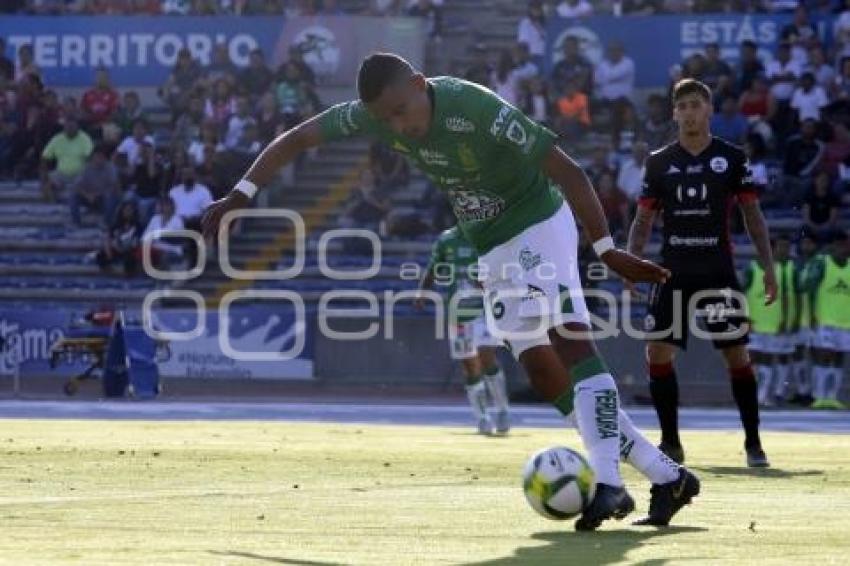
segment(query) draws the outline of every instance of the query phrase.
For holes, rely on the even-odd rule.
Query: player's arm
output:
[[[637,282],[663,282],[670,276],[669,271],[649,261],[640,259],[628,252],[615,248],[608,229],[608,224],[596,193],[582,168],[557,146],[552,146],[543,162],[543,170],[547,176],[559,185],[564,196],[581,223],[601,260],[610,268],[628,281]]]
[[[441,240],[437,240],[434,244],[429,262],[425,269],[417,289],[417,296],[413,304],[414,309],[418,311],[424,309],[425,303],[424,291],[432,289],[435,279],[435,273],[436,267],[442,260],[443,255],[442,250],[443,249]]]
[[[752,198],[742,201],[740,205],[746,229],[756,248],[759,262],[764,270],[765,304],[770,305],[775,301],[777,293],[777,282],[767,226],[757,199]]]
[[[654,159],[651,155],[646,163],[641,193],[636,210],[636,214],[629,231],[627,250],[631,253],[639,257],[643,255],[645,246],[651,236],[653,227],[659,206],[663,186],[655,174]]]

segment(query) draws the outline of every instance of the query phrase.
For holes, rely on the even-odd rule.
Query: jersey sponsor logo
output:
[[[719,242],[719,237],[714,236],[710,237],[701,237],[697,236],[689,237],[680,237],[675,235],[670,237],[668,241],[671,246],[684,247],[697,247],[716,246]]]
[[[725,172],[728,168],[728,161],[723,157],[715,157],[710,160],[710,166],[712,170],[716,173],[721,173]]]
[[[701,208],[697,209],[688,209],[674,210],[673,213],[674,216],[686,217],[691,216],[710,216],[712,212],[710,208]]]
[[[509,125],[506,132],[506,138],[520,146],[525,146],[528,140],[528,136],[524,127],[516,120],[512,120]]]
[[[422,148],[419,151],[419,156],[424,163],[431,166],[447,167],[449,163],[446,155],[439,151]]]
[[[534,300],[547,296],[543,289],[534,285],[527,284],[527,294],[522,298],[522,302]]]
[[[595,411],[595,417],[598,435],[603,439],[605,439],[619,436],[618,411],[617,392],[614,389],[598,391],[594,394],[596,402]]]
[[[669,168],[666,172],[665,174],[668,175],[677,174],[681,174],[681,170],[674,165],[671,164]]]
[[[521,266],[525,271],[529,271],[542,263],[541,253],[535,254],[528,247],[521,249],[519,256],[519,261]]]
[[[691,165],[686,168],[686,174],[699,174],[703,173],[704,168],[702,164],[698,164],[700,165]]]
[[[677,185],[676,194],[677,199],[680,203],[684,203],[686,200],[690,201],[694,200],[705,201],[707,198],[707,185],[703,182],[700,188],[692,186],[685,188],[681,185]]]
[[[463,117],[457,116],[446,118],[445,127],[450,131],[460,133],[471,133],[475,131],[475,125],[470,121]]]
[[[505,204],[503,199],[490,193],[482,192],[459,190],[449,190],[448,196],[452,205],[453,211],[460,222],[476,222],[490,219],[495,217],[504,210]]]
[[[499,138],[506,125],[509,117],[512,111],[511,106],[503,105],[500,109],[495,120],[491,126],[490,131],[492,136]]]

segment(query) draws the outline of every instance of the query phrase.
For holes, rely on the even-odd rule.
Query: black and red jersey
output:
[[[642,192],[639,202],[640,206],[661,210],[663,222],[662,260],[665,266],[675,271],[695,273],[706,273],[721,269],[729,269],[733,267],[731,241],[729,233],[729,221],[732,205],[758,197],[746,157],[742,150],[714,136],[710,144],[698,155],[691,154],[676,141],[654,152],[647,158]]]

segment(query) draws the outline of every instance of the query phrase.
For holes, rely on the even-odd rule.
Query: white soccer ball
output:
[[[594,498],[596,487],[595,473],[583,456],[570,448],[556,446],[539,451],[528,460],[523,473],[523,489],[525,496],[532,508],[547,519],[560,520],[568,519],[581,513]]]

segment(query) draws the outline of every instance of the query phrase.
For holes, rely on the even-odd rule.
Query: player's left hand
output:
[[[611,269],[627,281],[634,283],[644,282],[657,283],[662,283],[668,280],[671,274],[670,271],[658,265],[651,261],[640,258],[626,251],[618,249],[611,249],[603,254],[600,259]]]
[[[775,275],[770,272],[766,272],[763,279],[765,298],[765,306],[773,304],[776,299],[778,291],[778,287]]]

